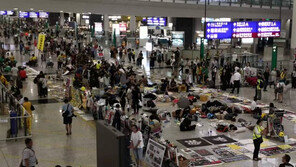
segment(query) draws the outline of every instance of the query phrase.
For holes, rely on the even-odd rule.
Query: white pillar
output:
[[[104,15],[104,28],[105,36],[107,36],[109,32],[109,19],[108,15]]]
[[[136,31],[137,26],[136,23],[136,17],[134,16],[130,16],[130,29],[131,33],[135,33]]]
[[[64,20],[64,13],[62,11],[60,14],[60,25],[63,26],[65,21]]]
[[[76,13],[76,21],[79,26],[81,23],[81,14],[80,13]]]
[[[294,0],[293,7],[293,15],[292,20],[293,18],[292,22],[292,26],[291,41],[291,49],[293,49],[293,51],[296,47],[296,0]]]

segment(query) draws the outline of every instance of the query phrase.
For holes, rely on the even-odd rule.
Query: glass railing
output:
[[[249,7],[270,8],[279,8],[281,5],[284,9],[285,8],[291,9],[293,4],[293,0],[139,0],[137,1],[161,2],[166,3],[174,3],[193,4],[203,4],[207,1],[208,5],[228,6],[232,6]]]

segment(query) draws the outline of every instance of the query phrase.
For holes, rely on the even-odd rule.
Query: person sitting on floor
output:
[[[174,78],[172,78],[170,84],[169,82],[168,90],[172,92],[178,92],[178,87],[176,81],[175,82]]]
[[[191,115],[188,115],[188,117],[187,115],[181,123],[180,126],[180,131],[190,131],[195,130],[196,126],[197,125],[191,125]]]

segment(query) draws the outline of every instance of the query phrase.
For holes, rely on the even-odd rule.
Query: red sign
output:
[[[126,32],[127,30],[127,24],[125,23],[119,23],[119,28],[120,32]]]

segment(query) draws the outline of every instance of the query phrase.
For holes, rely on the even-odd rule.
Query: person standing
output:
[[[261,76],[261,74],[258,74],[257,82],[255,91],[255,95],[254,99],[259,100],[261,100],[262,95],[262,91],[261,91],[264,86],[264,82]]]
[[[267,89],[266,89],[269,83],[269,81],[270,71],[268,67],[266,67],[265,71],[263,75],[264,75],[264,90],[262,91],[267,91]]]
[[[38,163],[38,161],[36,157],[35,152],[32,147],[33,147],[33,143],[32,139],[28,138],[25,139],[26,148],[23,150],[22,155],[22,159],[20,165],[22,167],[35,167]]]
[[[233,75],[233,83],[234,85],[232,90],[231,93],[234,93],[235,88],[237,88],[237,94],[239,94],[240,84],[241,78],[241,74],[239,73],[239,69],[237,69],[235,73]]]
[[[27,117],[26,120],[27,128],[29,135],[31,135],[32,125],[32,111],[35,110],[35,109],[31,102],[28,101],[30,100],[26,97],[24,97],[24,101],[23,106],[28,113],[29,115],[28,119]]]
[[[65,124],[66,130],[67,131],[66,135],[71,135],[72,133],[71,128],[72,130],[72,117],[74,116],[73,111],[74,113],[74,110],[71,104],[70,105],[68,99],[65,99],[64,102],[65,103],[62,107],[62,109],[63,123]]]
[[[132,89],[132,103],[134,111],[134,114],[138,114],[140,106],[139,107],[139,102],[141,99],[141,95],[140,90],[138,86],[134,86]]]
[[[274,89],[275,88],[277,81],[277,71],[275,67],[271,72],[270,76],[271,74],[271,81],[270,88],[272,83],[274,85]]]
[[[263,133],[264,128],[262,126],[262,120],[260,119],[258,119],[256,123],[256,126],[254,127],[253,134],[253,140],[254,146],[253,159],[253,160],[257,161],[262,159],[258,157],[260,149],[260,145],[263,141],[262,135]]]
[[[130,144],[129,148],[132,149],[136,160],[137,166],[142,166],[143,154],[143,148],[144,146],[143,141],[143,137],[141,132],[136,125],[133,125],[132,128],[131,140],[131,144]]]

